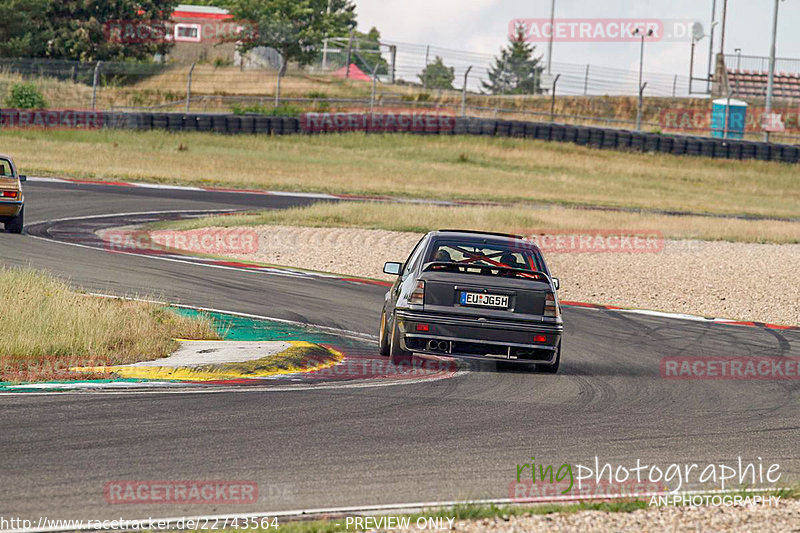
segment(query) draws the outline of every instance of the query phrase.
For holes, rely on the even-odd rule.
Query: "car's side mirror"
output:
[[[23,175],[19,175],[19,181],[22,182],[26,182],[27,180],[27,176]]]
[[[560,286],[560,280],[557,278],[552,278],[553,285],[555,289],[555,290],[559,290]]]
[[[386,262],[384,266],[384,273],[392,275],[399,275],[401,271],[402,267],[402,263],[396,262]]]

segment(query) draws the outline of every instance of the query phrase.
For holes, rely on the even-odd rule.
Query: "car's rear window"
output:
[[[0,177],[14,177],[14,175],[11,164],[8,160],[4,159],[0,159]]]
[[[510,240],[508,245],[497,243],[490,244],[477,242],[448,240],[434,242],[430,249],[426,262],[437,262],[454,263],[462,265],[476,266],[501,267],[539,271],[543,270],[537,255],[533,250],[520,247]]]

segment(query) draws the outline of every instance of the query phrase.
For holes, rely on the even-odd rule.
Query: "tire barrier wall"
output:
[[[522,138],[571,143],[605,149],[688,155],[741,160],[752,159],[796,163],[800,163],[800,146],[708,137],[655,133],[556,123],[517,121],[429,114],[308,113],[298,117],[280,117],[257,115],[111,112],[79,110],[30,110],[2,109],[0,113],[0,127],[45,128],[63,129],[67,128],[90,129],[108,128],[138,130],[195,131],[225,134],[267,134],[274,135],[335,133],[358,131],[370,133],[409,133],[427,135],[467,135]]]

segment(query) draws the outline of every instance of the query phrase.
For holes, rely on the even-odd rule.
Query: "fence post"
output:
[[[672,97],[675,98],[676,96],[676,88],[678,76],[677,73],[674,77],[673,82]]]
[[[426,69],[429,64],[429,57],[430,45],[426,45],[425,62],[425,67]],[[424,76],[422,82],[423,80],[423,90],[427,90],[427,76]]]
[[[380,64],[380,61],[376,61],[372,71],[372,85],[370,101],[370,115],[372,116],[374,109],[375,99],[376,95],[377,73],[378,68]]]
[[[99,73],[102,61],[98,61],[94,70],[93,82],[92,103],[92,110],[96,109],[97,91],[99,80]]]
[[[196,65],[196,62],[191,65],[188,75],[186,96],[185,109],[185,113],[188,114],[190,109],[191,93],[192,77],[193,71]]]
[[[466,117],[466,98],[467,88],[468,76],[472,68],[471,64],[467,69],[464,75],[464,84],[462,89],[462,93],[461,112],[462,117]]]
[[[641,130],[641,119],[643,100],[643,92],[648,82],[643,82],[639,89],[637,107],[636,128],[637,132]]]
[[[588,82],[590,66],[588,63],[586,66],[585,74],[584,87],[584,95],[585,97],[588,93]]]
[[[390,67],[391,84],[395,84],[396,78],[396,61],[397,45],[390,45],[391,69]]]
[[[560,73],[555,76],[552,84],[551,99],[550,122],[554,122],[554,116],[556,92],[556,84],[560,77]]]
[[[350,66],[352,58],[353,32],[351,32],[348,42],[348,45],[346,59],[346,69],[345,78],[349,80],[350,74]]]
[[[288,68],[288,62],[285,57],[281,57],[281,66],[277,74],[276,89],[274,103],[275,108],[279,107],[280,103],[281,91],[281,86],[282,76],[284,72],[284,69]]]

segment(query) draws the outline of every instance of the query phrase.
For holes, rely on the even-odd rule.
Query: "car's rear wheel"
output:
[[[5,229],[9,232],[18,234],[22,233],[24,225],[24,205],[18,215],[8,220],[5,224]]]
[[[554,363],[550,364],[538,365],[537,370],[543,373],[548,373],[553,374],[557,373],[560,365],[561,347],[561,343],[559,345]]]
[[[395,318],[392,324],[391,332],[391,339],[389,345],[389,354],[391,363],[398,365],[409,362],[414,358],[412,353],[402,349],[400,345],[400,335],[399,327]]]
[[[379,354],[382,356],[388,356],[390,352],[389,343],[387,332],[387,322],[386,313],[383,309],[381,316],[380,324],[379,341]]]

